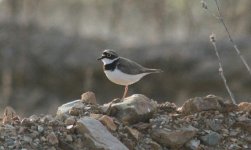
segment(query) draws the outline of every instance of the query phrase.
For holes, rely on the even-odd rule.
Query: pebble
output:
[[[221,139],[221,135],[216,132],[210,132],[212,133],[208,133],[207,135],[201,137],[201,139],[206,145],[213,146],[217,145],[220,141]]]
[[[24,136],[23,139],[24,141],[28,143],[32,142],[32,138],[28,136]]]
[[[48,134],[47,137],[47,141],[53,145],[58,144],[58,142],[59,142],[57,137],[54,132],[52,132]]]
[[[40,132],[40,133],[44,131],[44,128],[42,126],[38,125],[37,128],[38,132]]]
[[[66,141],[71,142],[73,141],[73,139],[71,135],[66,135]]]

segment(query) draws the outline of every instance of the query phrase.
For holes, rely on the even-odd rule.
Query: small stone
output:
[[[71,142],[73,141],[73,139],[71,135],[66,135],[66,141]]]
[[[31,122],[35,122],[39,121],[40,118],[36,115],[33,115],[29,117],[29,118]]]
[[[41,141],[45,142],[46,140],[46,139],[43,135],[41,138]]]
[[[204,143],[207,145],[211,146],[215,146],[219,143],[221,139],[221,135],[216,132],[210,132],[212,133],[208,133],[207,135],[201,137],[201,139],[203,142]]]
[[[131,127],[126,126],[126,128],[125,128],[128,133],[137,141],[139,140],[139,138],[140,132],[138,130],[130,128]]]
[[[44,129],[41,125],[38,125],[37,128],[38,132],[41,133],[45,130]]]
[[[198,150],[198,148],[200,144],[200,140],[193,140],[195,139],[191,140],[188,142],[187,142],[185,146],[189,149],[192,150]]]
[[[103,115],[102,117],[98,119],[98,120],[110,130],[112,131],[116,131],[117,127],[115,123],[114,125],[113,119],[110,117],[106,115]]]
[[[69,130],[73,128],[75,127],[73,125],[69,125],[65,128]]]
[[[250,134],[251,132],[251,119],[245,119],[247,120],[236,121],[238,122],[234,123],[234,127],[239,127],[249,132]]]
[[[221,129],[222,120],[216,119],[212,119],[214,120],[210,120],[208,123],[208,124],[213,131],[217,131]]]
[[[32,138],[28,136],[24,136],[23,139],[24,141],[28,143],[32,142]]]
[[[246,141],[250,144],[251,144],[251,135],[250,135],[246,137]]]
[[[15,111],[12,107],[8,106],[6,107],[5,107],[3,116],[2,120],[3,124],[13,123],[13,118],[17,116],[16,112]]]
[[[47,115],[43,117],[39,120],[43,123],[47,123],[55,119],[53,117],[52,115]]]
[[[235,143],[232,144],[231,143],[229,147],[228,148],[228,149],[233,150],[238,150],[242,148],[237,144]]]
[[[26,129],[27,128],[21,127],[20,126],[18,133],[20,134],[24,133],[24,132]]]
[[[149,121],[149,120],[153,115],[157,108],[157,103],[151,100],[145,96],[140,94],[135,94],[131,96],[126,98],[125,98],[123,102],[116,103],[111,105],[111,115],[115,116],[116,117],[123,122],[123,123],[128,125],[133,124],[140,122],[144,122]]]
[[[242,102],[238,105],[238,109],[241,111],[251,112],[251,103],[247,102]]]
[[[162,148],[157,142],[151,141],[150,140],[149,145],[152,147],[149,149],[154,150],[162,150]]]
[[[8,146],[13,145],[14,145],[15,141],[13,139],[9,139],[9,138],[5,140],[5,142]]]
[[[195,136],[197,132],[196,130],[184,129],[171,131],[167,131],[164,129],[153,129],[151,135],[151,136],[154,140],[159,142],[159,143],[169,147],[176,148],[178,148],[185,144],[185,143],[191,139]]]
[[[73,116],[79,116],[80,112],[80,109],[76,108],[77,107],[73,107],[69,110],[69,114]]]
[[[21,125],[26,126],[31,126],[33,124],[30,120],[29,118],[23,118],[21,121]]]
[[[74,125],[76,122],[75,118],[73,116],[69,116],[71,117],[66,118],[65,123],[67,125]]]
[[[58,150],[54,147],[51,147],[47,150]]]
[[[96,119],[98,119],[104,115],[100,114],[90,113],[90,117]]]
[[[143,131],[149,129],[151,125],[150,123],[145,123],[141,122],[137,124],[132,125],[134,126],[132,127],[135,128],[140,131]],[[150,120],[151,120],[151,119],[150,118]]]
[[[47,140],[50,144],[55,145],[59,143],[58,139],[54,132],[52,132],[47,135]]]
[[[95,94],[94,93],[89,91],[90,92],[83,93],[81,96],[81,98],[82,102],[92,104],[97,104]]]

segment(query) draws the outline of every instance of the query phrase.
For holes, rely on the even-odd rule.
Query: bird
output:
[[[107,50],[104,50],[101,56],[96,60],[101,60],[103,63],[103,69],[106,76],[110,81],[116,84],[125,86],[124,92],[122,98],[123,100],[126,96],[128,91],[128,86],[133,84],[139,81],[140,79],[149,74],[155,73],[159,73],[164,72],[160,69],[152,69],[144,67],[136,62],[133,61],[129,59],[122,57],[119,56],[115,51],[110,49],[105,49]]]

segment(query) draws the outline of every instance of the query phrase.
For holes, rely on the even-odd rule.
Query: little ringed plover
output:
[[[124,99],[126,95],[128,90],[128,86],[137,82],[143,77],[149,74],[155,73],[159,73],[163,72],[162,70],[158,69],[152,69],[144,67],[137,63],[133,61],[126,58],[120,57],[119,57],[117,53],[116,53],[112,50],[104,50],[101,57],[97,59],[100,60],[103,62],[103,68],[104,72],[109,80],[119,85],[124,85],[125,87],[124,93],[122,99]]]

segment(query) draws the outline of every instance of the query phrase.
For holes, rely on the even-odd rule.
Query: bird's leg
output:
[[[128,89],[128,85],[126,85],[125,88],[124,93],[122,99],[124,99],[126,97]]]

